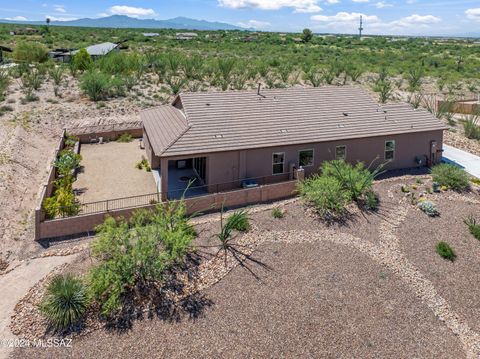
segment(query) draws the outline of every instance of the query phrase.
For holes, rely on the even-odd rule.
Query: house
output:
[[[108,54],[112,52],[112,51],[119,52],[120,48],[118,43],[105,42],[100,44],[92,45],[87,47],[86,50],[93,60],[100,57]],[[76,54],[79,50],[69,52],[72,56]]]
[[[179,40],[190,40],[195,39],[199,36],[197,35],[199,34],[191,32],[188,32],[184,33],[176,33],[176,39]]]
[[[12,31],[10,31],[10,35],[14,36],[15,35],[31,35],[39,33],[39,30],[35,28],[26,27],[24,28],[19,28]]]
[[[416,110],[407,104],[391,104],[381,106],[362,88],[327,86],[315,88],[298,88],[202,93],[180,93],[171,104],[146,110],[141,113],[144,129],[144,142],[147,156],[152,168],[157,171],[159,191],[172,197],[187,185],[182,184],[193,178],[196,186],[202,186],[208,192],[251,184],[260,184],[290,179],[295,168],[304,167],[306,177],[316,172],[323,161],[335,159],[344,159],[349,162],[387,163],[387,169],[398,169],[430,165],[441,161],[444,125],[426,110]]]
[[[159,33],[143,33],[141,34],[145,37],[156,37],[160,35]]]

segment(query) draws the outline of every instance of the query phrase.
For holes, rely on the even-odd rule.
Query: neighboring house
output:
[[[39,33],[39,30],[35,28],[25,27],[27,28],[19,28],[12,31],[10,31],[10,35],[30,35]]]
[[[195,39],[199,36],[198,35],[197,33],[188,32],[186,33],[176,33],[176,39],[179,40],[190,40]]]
[[[304,167],[306,176],[315,173],[324,160],[341,159],[354,163],[361,160],[368,165],[373,162],[377,165],[388,162],[387,169],[418,167],[441,162],[444,125],[426,110],[416,110],[407,104],[380,105],[361,88],[329,86],[317,88],[298,88],[202,93],[180,93],[171,104],[146,110],[141,113],[144,129],[144,139],[147,156],[152,168],[159,171],[159,190],[164,194],[180,188],[178,170],[189,170],[200,184],[209,186],[237,182],[250,178],[269,178],[268,182],[280,178],[290,179],[294,168]],[[260,184],[267,181],[259,179]]]
[[[143,33],[143,36],[146,37],[156,37],[160,35],[159,33]]]
[[[119,52],[120,49],[118,44],[116,43],[107,42],[103,43],[89,46],[86,49],[88,53],[94,60],[99,57],[106,55],[112,52],[112,51]],[[71,55],[75,55],[79,50],[71,51]]]
[[[91,56],[93,60],[95,60],[100,57],[104,56],[112,52],[120,52],[120,45],[117,43],[106,42],[104,43],[93,45],[86,48],[87,53]],[[79,50],[60,49],[56,49],[48,53],[49,57],[57,61],[64,62],[69,62],[71,59]]]

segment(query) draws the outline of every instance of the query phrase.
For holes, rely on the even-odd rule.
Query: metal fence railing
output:
[[[187,198],[197,197],[249,188],[253,188],[270,184],[286,182],[292,179],[292,173],[283,173],[276,175],[252,178],[247,178],[240,180],[230,182],[213,184],[197,186],[193,185],[187,188],[169,190],[166,197],[170,200],[179,200],[183,195]],[[78,215],[84,215],[102,213],[117,210],[153,205],[162,201],[162,192],[157,192],[142,195],[118,198],[86,203],[81,203]]]

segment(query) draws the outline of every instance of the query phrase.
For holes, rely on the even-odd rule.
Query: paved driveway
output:
[[[464,151],[448,145],[443,145],[444,153],[443,151],[443,156],[447,161],[451,161],[461,166],[470,174],[480,179],[480,157]]]

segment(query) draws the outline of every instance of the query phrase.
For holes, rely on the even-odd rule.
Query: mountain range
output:
[[[183,17],[178,17],[166,20],[146,19],[140,19],[122,15],[113,15],[108,17],[96,18],[86,18],[64,21],[51,21],[49,25],[58,26],[91,27],[112,28],[133,28],[156,29],[174,29],[197,30],[249,30],[231,24],[220,22],[212,22],[204,20],[199,20]],[[41,25],[45,24],[45,21],[30,21],[26,20],[22,21],[0,19],[0,23],[22,24]]]

